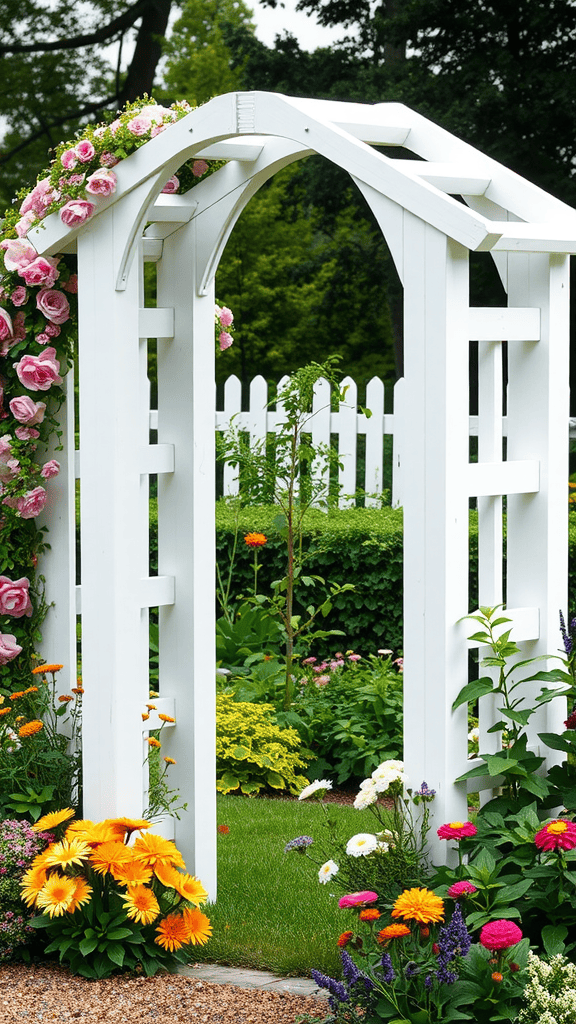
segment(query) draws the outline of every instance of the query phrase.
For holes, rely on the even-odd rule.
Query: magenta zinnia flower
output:
[[[515,945],[522,939],[523,935],[519,927],[513,922],[503,919],[499,919],[488,923],[481,929],[479,941],[485,948],[493,952],[497,952]]]
[[[344,895],[346,896],[341,897],[338,904],[340,908],[347,908],[366,905],[378,899],[377,893],[370,891],[360,891],[355,893]]]
[[[455,821],[442,825],[437,831],[439,838],[446,839],[453,839],[459,841],[464,838],[470,837],[477,834],[477,828],[472,822],[468,821],[465,822]]]
[[[558,849],[569,850],[576,848],[576,824],[570,821],[563,819],[556,819],[545,826],[537,833],[534,840],[537,847],[542,850],[546,851]]]
[[[466,880],[465,880],[454,883],[448,890],[446,894],[450,897],[456,899],[462,896],[464,897],[477,891],[477,888],[473,884]]]

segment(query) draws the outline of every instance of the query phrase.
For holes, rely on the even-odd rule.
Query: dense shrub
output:
[[[217,698],[217,737],[216,742],[217,790],[224,793],[239,791],[246,794],[256,793],[268,787],[278,790],[287,790],[296,795],[308,783],[308,779],[298,772],[305,769],[310,758],[307,751],[302,749],[301,740],[295,729],[281,727],[274,722],[274,708],[270,705],[235,702],[230,694],[219,694]]]
[[[43,851],[52,838],[50,833],[35,833],[28,822],[9,819],[0,820],[0,963],[9,961],[22,954],[26,946],[34,935],[34,931],[28,922],[33,915],[25,908],[20,897],[20,880],[29,868],[35,856]]]

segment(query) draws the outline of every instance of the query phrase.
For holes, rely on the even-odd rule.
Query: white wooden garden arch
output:
[[[532,655],[558,649],[558,609],[566,605],[567,553],[566,479],[568,439],[568,254],[576,250],[576,212],[406,107],[388,103],[369,105],[298,99],[268,93],[237,93],[218,97],[194,111],[117,166],[118,190],[81,229],[65,229],[55,214],[28,237],[44,255],[77,250],[79,270],[82,673],[84,684],[84,804],[87,817],[141,814],[143,729],[158,723],[140,720],[148,695],[148,608],[160,605],[160,706],[178,718],[162,746],[177,761],[173,777],[190,809],[176,825],[176,838],[189,866],[215,895],[214,692],[214,276],[221,252],[242,209],[266,179],[291,162],[316,152],[347,170],[373,210],[392,253],[405,293],[405,372],[403,401],[394,414],[402,421],[401,465],[405,540],[405,761],[414,786],[424,779],[438,792],[433,808],[436,822],[467,818],[465,786],[452,782],[467,766],[466,708],[452,715],[449,705],[467,677],[467,627],[457,622],[468,610],[468,512],[470,495],[478,495],[480,526],[480,604],[502,601],[502,495],[507,495],[507,608],[515,623],[515,636]],[[62,474],[50,521],[52,549],[43,565],[55,609],[47,621],[45,656],[75,666],[74,473]],[[509,299],[506,308],[470,309],[468,256],[473,249],[492,253]],[[187,158],[228,158],[226,165],[185,196],[159,194],[166,181]],[[468,439],[468,340],[479,339],[480,398],[479,463],[470,465]],[[146,338],[158,337],[158,443],[150,445]],[[148,477],[158,473],[159,577],[148,576]],[[142,309],[142,261],[158,261],[157,309]],[[508,339],[507,462],[502,459],[501,343]],[[370,145],[404,147],[419,159],[391,159]],[[547,727],[552,729],[564,712],[549,705]],[[65,425],[73,451],[73,424]]]

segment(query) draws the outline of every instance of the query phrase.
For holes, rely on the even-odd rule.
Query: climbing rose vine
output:
[[[114,166],[188,114],[193,108],[184,100],[165,107],[146,97],[128,106],[105,124],[87,126],[74,140],[58,144],[50,167],[40,174],[34,188],[20,192],[0,224],[0,559],[2,600],[0,604],[0,689],[15,689],[28,677],[31,656],[40,639],[39,628],[47,609],[43,597],[43,578],[36,573],[37,557],[47,546],[46,526],[39,528],[36,521],[43,511],[50,512],[50,481],[59,474],[60,465],[55,455],[61,446],[57,413],[64,399],[64,378],[70,366],[77,339],[77,279],[74,255],[40,256],[27,235],[49,215],[57,212],[63,224],[71,228],[83,225],[118,188]],[[163,193],[185,192],[221,167],[225,161],[190,160],[164,184]],[[222,352],[233,342],[233,313],[220,303],[215,307],[215,341]]]

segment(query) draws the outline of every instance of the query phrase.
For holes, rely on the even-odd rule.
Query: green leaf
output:
[[[456,710],[460,706],[465,703],[477,700],[480,697],[494,690],[494,683],[492,679],[488,677],[482,677],[464,686],[453,703],[452,710]]]
[[[108,944],[106,951],[108,957],[111,961],[119,966],[123,966],[125,954],[123,946],[118,942],[113,942]]]
[[[86,957],[95,950],[98,945],[98,937],[90,937],[82,940],[79,945],[79,949],[82,955],[82,956]]]
[[[565,940],[568,934],[568,930],[566,926],[562,925],[546,925],[542,930],[541,934],[542,938],[542,942],[547,955],[551,957],[559,954],[563,954],[565,950]]]
[[[543,733],[538,735],[539,737],[546,745],[552,749],[564,751],[568,753],[574,753],[576,750],[576,745],[573,741],[567,740],[562,736],[552,733]]]

